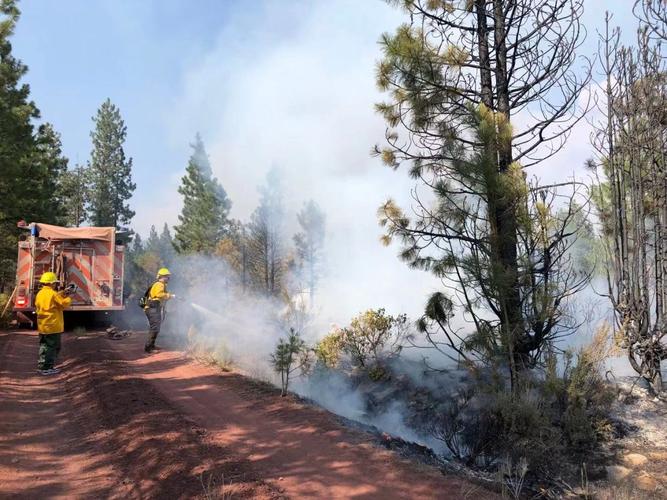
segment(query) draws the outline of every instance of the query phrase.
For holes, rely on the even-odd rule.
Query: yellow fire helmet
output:
[[[157,278],[163,277],[167,276],[166,277],[172,276],[171,275],[170,271],[166,268],[161,268],[157,273]]]
[[[58,280],[56,274],[53,272],[48,271],[43,273],[40,279],[40,283],[45,284],[53,284],[57,282]]]

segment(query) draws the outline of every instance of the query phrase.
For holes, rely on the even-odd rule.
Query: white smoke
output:
[[[326,253],[327,271],[319,286],[313,320],[303,334],[311,344],[328,332],[331,324],[344,325],[361,310],[383,307],[391,314],[406,313],[414,319],[421,315],[427,295],[443,286],[429,274],[411,270],[396,258],[397,249],[381,247],[375,211],[390,196],[404,207],[411,206],[410,190],[415,186],[404,171],[392,172],[368,154],[373,144],[383,141],[385,125],[372,106],[384,98],[375,90],[374,67],[381,55],[377,41],[382,31],[391,31],[405,19],[401,12],[380,2],[341,1],[293,5],[275,2],[258,12],[234,14],[207,55],[193,62],[182,83],[182,91],[170,104],[164,120],[169,123],[172,148],[182,148],[184,167],[188,156],[187,144],[197,131],[201,132],[209,152],[213,170],[233,202],[232,216],[247,221],[258,202],[258,188],[270,168],[277,166],[284,176],[287,227],[294,227],[295,213],[308,198],[316,201],[327,215]],[[167,321],[184,340],[191,325],[196,322],[199,339],[206,342],[211,351],[251,376],[276,381],[269,361],[278,339],[287,332],[280,318],[281,306],[269,299],[235,294],[228,284],[229,273],[219,261],[189,259],[176,263],[174,286],[186,276],[199,275],[200,283],[184,291],[195,307],[179,304]],[[403,424],[402,408],[396,407],[372,421],[366,420],[363,396],[351,390],[342,374],[319,382],[297,379],[292,388],[342,416],[370,423],[405,438],[424,442]],[[580,173],[588,150],[589,127],[583,121],[576,128],[561,156],[531,172],[552,181]],[[154,199],[149,207],[137,207],[139,228],[155,223]],[[172,199],[180,176],[173,174],[155,198]],[[438,385],[442,382],[425,378],[414,363],[401,368],[416,381]],[[177,203],[161,209],[160,216],[173,225],[181,206]],[[418,361],[422,351],[404,351]]]

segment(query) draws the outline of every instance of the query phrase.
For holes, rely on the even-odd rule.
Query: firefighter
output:
[[[144,308],[149,324],[149,336],[145,346],[145,352],[149,353],[155,350],[155,345],[156,339],[159,333],[163,316],[163,309],[166,302],[170,299],[175,297],[175,294],[168,293],[167,288],[167,284],[171,275],[170,271],[166,268],[161,268],[157,274],[155,283],[151,286],[146,295],[146,304]]]
[[[55,367],[56,361],[61,348],[61,336],[64,331],[64,325],[63,310],[71,305],[72,299],[67,295],[71,293],[67,290],[58,292],[54,289],[58,282],[56,274],[52,272],[44,272],[40,279],[42,287],[35,297],[35,306],[37,317],[37,327],[39,334],[39,351],[38,368],[41,375],[53,375],[59,373],[59,369]]]

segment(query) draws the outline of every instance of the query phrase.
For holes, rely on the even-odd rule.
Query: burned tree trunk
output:
[[[607,15],[607,31],[603,39],[603,66],[607,81],[604,125],[600,127],[594,141],[599,157],[599,166],[603,171],[603,180],[599,183],[596,199],[604,233],[609,243],[609,260],[612,265],[608,275],[608,294],[614,310],[621,346],[626,349],[631,367],[647,381],[654,394],[662,391],[661,361],[667,357],[664,341],[666,326],[665,275],[667,242],[665,238],[667,187],[667,167],[664,156],[667,145],[667,122],[664,118],[667,101],[667,75],[660,44],[652,41],[651,34],[660,31],[644,26],[639,30],[637,47],[619,47],[619,31],[609,32],[610,15]]]

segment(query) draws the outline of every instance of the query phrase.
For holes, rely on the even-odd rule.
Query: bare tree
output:
[[[392,35],[382,35],[384,57],[378,66],[378,86],[390,94],[390,100],[376,106],[388,123],[386,147],[375,150],[391,168],[410,163],[410,174],[419,184],[413,193],[415,214],[410,218],[390,200],[380,210],[381,223],[387,227],[386,242],[397,236],[405,246],[401,256],[413,266],[430,270],[442,278],[446,291],[431,296],[420,326],[436,346],[452,350],[463,359],[503,357],[511,370],[513,387],[520,369],[535,365],[545,347],[561,334],[567,298],[586,281],[568,270],[567,251],[574,233],[566,228],[572,215],[571,209],[563,221],[550,210],[558,195],[556,189],[527,184],[525,169],[555,154],[564,144],[573,126],[582,118],[577,102],[590,78],[590,63],[584,59],[578,71],[576,50],[584,38],[580,22],[583,0],[493,0],[439,1],[415,0],[399,2],[411,18]],[[449,320],[459,310],[474,328],[454,329]],[[424,187],[435,196],[435,203],[428,202],[421,191]],[[446,335],[442,343],[435,338],[435,333]]]
[[[636,372],[649,382],[652,392],[657,393],[662,390],[661,361],[667,357],[664,341],[667,312],[667,176],[665,161],[667,142],[667,75],[660,43],[654,37],[664,28],[641,22],[636,47],[620,47],[619,29],[609,30],[611,17],[607,13],[605,33],[600,36],[600,57],[605,78],[605,97],[599,106],[603,117],[592,140],[599,160],[592,163],[603,179],[597,183],[595,200],[608,246],[608,259],[611,265],[607,268],[608,292],[616,318],[617,333],[627,351],[630,364]],[[666,11],[656,2],[644,2],[643,12],[657,15]]]
[[[651,38],[665,41],[667,38],[667,2],[664,0],[636,0],[634,6],[634,13],[640,20]]]

